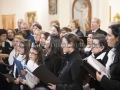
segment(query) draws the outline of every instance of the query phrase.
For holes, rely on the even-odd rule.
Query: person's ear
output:
[[[116,41],[120,40],[119,39],[119,37],[115,38],[118,39]]]
[[[69,48],[73,47],[73,43],[69,43],[68,45],[68,49]]]
[[[102,52],[103,49],[104,50],[105,47],[103,46],[100,47]]]
[[[70,45],[69,43],[67,47],[70,48],[71,47],[71,43]]]

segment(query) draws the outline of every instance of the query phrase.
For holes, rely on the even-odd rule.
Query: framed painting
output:
[[[33,12],[26,12],[26,22],[28,23],[29,27],[29,29],[32,29],[32,24],[35,22],[37,22],[37,12],[35,11],[31,11]]]
[[[57,14],[57,0],[49,0],[49,14],[53,14],[51,15],[56,14]]]

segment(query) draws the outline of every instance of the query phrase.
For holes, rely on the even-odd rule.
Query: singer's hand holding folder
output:
[[[0,72],[0,74],[4,75],[4,76],[10,80],[10,81],[14,83],[14,82],[16,79],[9,74],[4,74]]]
[[[61,80],[57,78],[58,77],[54,75],[48,68],[43,65],[41,65],[33,71],[33,74],[42,81],[46,84],[48,85],[48,83],[57,84],[61,82]]]
[[[13,57],[14,58],[14,62],[16,65],[18,72],[20,76],[21,78],[22,76],[22,79],[26,80],[25,76],[21,73],[21,70],[23,70],[23,65],[22,67],[21,61],[20,61]]]
[[[4,62],[3,61],[3,66],[4,64],[7,68],[12,69],[14,68],[14,63],[13,65],[9,65]]]
[[[24,67],[24,68],[27,72],[26,77],[28,77],[26,78],[30,80],[29,81],[33,82],[35,84],[37,84],[37,78],[36,80],[35,76],[29,68],[29,66],[28,68],[26,64]]]
[[[103,65],[97,60],[92,56],[91,55],[85,59],[82,64],[82,67],[86,69],[95,79],[96,77],[96,71],[99,71],[97,72],[102,71],[103,71],[106,76],[107,76],[106,71],[106,69],[104,65]]]

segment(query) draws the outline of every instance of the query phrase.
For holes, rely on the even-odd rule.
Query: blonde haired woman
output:
[[[22,35],[16,35],[13,40],[13,46],[14,48],[11,52],[9,56],[9,57],[8,61],[11,66],[13,63],[13,57],[16,57],[17,55],[17,49],[19,41],[23,40],[24,39]]]
[[[80,38],[84,37],[84,36],[80,29],[80,21],[77,19],[73,19],[72,21],[71,19],[70,26],[70,27],[72,31],[73,32]]]

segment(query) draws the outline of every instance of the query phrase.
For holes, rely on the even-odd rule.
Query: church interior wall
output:
[[[15,14],[16,14],[16,28],[17,26],[17,20],[21,18],[23,18],[25,21],[25,13],[31,11],[37,11],[38,17],[38,22],[43,26],[43,30],[47,31],[50,30],[50,21],[54,20],[56,19],[60,21],[61,27],[66,26],[68,26],[70,22],[70,21],[72,18],[72,5],[74,0],[56,0],[58,1],[57,4],[57,14],[53,15],[49,15],[48,8],[48,0],[0,0],[0,15]],[[92,18],[95,17],[99,18],[101,21],[101,29],[105,30],[106,32],[108,27],[109,21],[109,6],[113,7],[111,9],[112,12],[111,15],[111,19],[112,21],[112,17],[116,14],[117,11],[119,14],[119,10],[118,7],[120,6],[118,6],[120,1],[118,0],[114,0],[114,3],[113,0],[89,0],[91,1],[92,9]],[[2,28],[1,21],[0,23],[0,27]],[[1,20],[1,16],[0,18]]]

